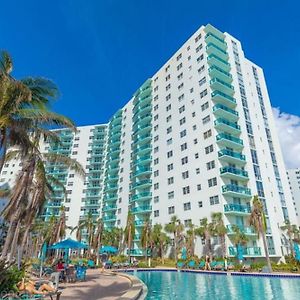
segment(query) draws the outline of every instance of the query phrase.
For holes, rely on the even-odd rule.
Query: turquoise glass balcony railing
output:
[[[214,79],[210,80],[210,84],[211,88],[222,92],[227,94],[232,95],[234,94],[234,89],[232,85],[227,83],[226,82],[221,80],[217,78],[212,78]]]
[[[132,196],[130,200],[131,202],[136,201],[142,200],[143,201],[152,197],[152,193],[150,192],[141,192],[143,193],[139,193]]]
[[[135,241],[139,241],[141,239],[142,235],[140,234],[136,234],[133,239]]]
[[[218,103],[220,103],[228,106],[229,107],[234,108],[236,105],[236,100],[232,97],[220,91],[215,91],[211,93],[212,100]]]
[[[136,165],[139,164],[144,164],[152,161],[152,156],[144,156],[136,160],[134,164]]]
[[[62,204],[62,202],[48,202],[46,206],[47,207],[51,208],[52,207],[60,207]]]
[[[237,121],[239,116],[238,112],[230,108],[225,105],[219,103],[213,106],[213,111],[216,116],[221,117],[226,117],[226,119],[233,121]]]
[[[259,247],[243,247],[243,255],[246,256],[261,256],[261,248]],[[237,256],[237,251],[236,247],[229,247],[229,255],[233,256]]]
[[[147,123],[147,124],[140,126],[139,126],[134,130],[133,135],[137,134],[138,133],[140,134],[148,129],[151,130],[152,128],[151,123]]]
[[[144,167],[146,168],[140,168],[134,172],[132,173],[132,177],[138,176],[141,175],[146,175],[152,172],[152,168],[148,167]]]
[[[114,182],[118,180],[118,176],[107,176],[105,180],[107,182]]]
[[[113,190],[118,189],[118,185],[116,184],[113,185],[113,184],[109,185],[106,185],[105,187],[105,191]]]
[[[91,207],[98,206],[101,204],[97,201],[93,202],[89,201],[86,201],[84,205],[86,207]]]
[[[224,207],[224,213],[239,215],[249,215],[251,212],[250,206],[238,204],[225,204]]]
[[[131,249],[130,251],[130,255],[135,256],[144,256],[144,250],[140,249]],[[128,254],[128,251],[127,252]]]
[[[103,217],[103,221],[109,222],[113,222],[116,221],[116,216],[112,216],[114,215],[110,216],[105,216]]]
[[[134,183],[133,185],[132,183],[132,189],[142,187],[148,186],[152,184],[152,180],[148,179],[144,180],[142,180]]]
[[[150,213],[152,210],[152,206],[140,206],[138,207],[134,207],[131,211],[134,213]]]
[[[151,104],[146,103],[148,104],[145,105],[135,106],[133,111],[134,113],[133,117],[135,117],[138,113],[138,115],[142,115],[142,114],[151,112],[152,108]]]
[[[210,54],[214,54],[221,58],[221,59],[226,60],[228,59],[228,55],[226,51],[221,48],[225,48],[223,47],[218,47],[215,43],[211,42],[207,44],[206,49],[207,53]]]
[[[226,72],[229,72],[230,70],[230,65],[227,61],[220,58],[214,54],[210,54],[207,59],[208,63],[212,66],[216,66],[222,69]]]
[[[243,147],[243,141],[239,138],[238,138],[226,133],[221,133],[217,135],[216,138],[218,144],[223,146],[232,148],[237,149],[242,149]]]
[[[142,124],[151,120],[152,118],[152,116],[149,112],[149,114],[141,115],[143,116],[137,115],[133,118],[133,127],[134,127],[138,124],[136,123]]]
[[[232,235],[235,234],[234,227],[235,226],[239,228],[239,230],[247,235],[253,236],[257,236],[257,234],[254,229],[255,228],[249,227],[247,227],[239,225],[231,225],[233,224],[225,226],[227,227],[227,233],[228,235]]]
[[[141,227],[145,225],[146,221],[142,220],[138,220],[134,222],[135,226],[137,227]]]
[[[240,153],[236,152],[227,149],[223,149],[219,151],[218,154],[219,159],[221,159],[228,162],[239,163],[243,163],[243,165],[246,161],[245,155],[244,155]]]
[[[205,40],[207,44],[212,43],[216,44],[216,45],[224,50],[228,49],[227,48],[227,45],[224,39],[219,37],[216,35],[212,33],[207,33],[205,37]]]
[[[116,194],[112,195],[108,195],[104,197],[104,201],[107,202],[112,202],[116,201],[118,197],[117,196]]]
[[[228,81],[232,82],[232,75],[228,72],[224,71],[223,69],[216,66],[211,66],[208,70],[211,77],[216,77],[224,81],[228,82]]]
[[[243,197],[251,197],[251,191],[249,188],[233,184],[229,184],[222,186],[222,192],[223,194],[227,194],[234,197],[234,196]]]
[[[106,205],[103,207],[103,211],[113,211],[117,209],[117,206],[115,205]]]
[[[151,145],[146,144],[146,145],[141,146],[136,148],[133,152],[133,154],[138,154],[136,153],[142,154],[142,152],[147,152],[152,150],[152,149]]]
[[[244,170],[236,168],[230,166],[227,166],[220,168],[220,172],[221,176],[226,177],[231,179],[242,180],[247,180],[249,179],[248,174],[248,172]]]
[[[100,192],[98,193],[86,193],[85,198],[90,198],[99,197],[100,196]]]
[[[218,119],[214,121],[215,129],[225,131],[232,134],[240,134],[240,126],[237,124],[233,122],[231,122],[226,119],[222,118],[218,118]]]

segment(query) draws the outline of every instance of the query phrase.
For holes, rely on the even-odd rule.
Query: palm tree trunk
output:
[[[290,252],[291,250],[291,256],[294,257],[295,257],[294,249],[293,244],[292,238],[293,237],[289,236],[290,250],[291,248]]]
[[[225,258],[226,254],[226,240],[225,235],[222,235],[221,238],[222,250],[223,260]]]
[[[265,252],[267,263],[269,271],[270,272],[272,272],[272,268],[270,259],[269,254],[268,248],[267,245],[266,236],[264,231],[262,230],[261,229],[261,234],[263,242],[263,244]]]
[[[7,151],[7,139],[5,130],[3,130],[1,134],[2,134],[2,139],[1,143],[2,153],[0,161],[0,172],[1,174],[4,165]]]
[[[164,255],[163,250],[163,246],[161,243],[160,248],[160,252],[162,264],[164,264]]]
[[[8,261],[12,261],[13,258],[16,253],[17,249],[19,235],[20,231],[20,227],[21,223],[19,219],[18,222],[17,222],[13,238],[10,248],[10,250],[7,257],[8,259]]]
[[[128,237],[128,250],[129,256],[128,254],[129,258],[129,264],[131,261],[131,228],[129,228]]]
[[[3,259],[7,256],[9,248],[13,239],[16,225],[16,223],[12,221],[8,223],[10,224],[9,225],[6,238],[5,241],[2,251],[1,258]]]
[[[177,240],[176,233],[174,233],[174,249],[175,263],[177,267]]]

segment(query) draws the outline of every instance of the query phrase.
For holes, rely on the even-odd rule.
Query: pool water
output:
[[[143,271],[141,272],[134,272],[134,275],[143,281],[148,286],[148,294],[145,300],[156,299],[154,300],[176,299],[185,300],[189,299],[214,300],[232,299],[241,300],[253,299],[260,300],[267,300],[271,299],[278,300],[284,299],[289,300],[300,300],[300,279],[296,278],[263,277],[241,276],[211,275],[208,274],[181,272],[161,271]]]

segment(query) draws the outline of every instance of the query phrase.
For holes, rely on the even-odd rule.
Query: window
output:
[[[183,194],[185,195],[190,193],[190,187],[188,186],[184,187],[183,188]]]
[[[210,202],[210,206],[211,205],[219,204],[219,197],[217,194],[216,196],[212,196],[209,198]]]
[[[196,115],[196,113],[194,111],[192,114],[192,117],[195,117]]]
[[[187,210],[191,210],[191,203],[189,202],[185,203],[184,204],[184,210],[186,211]]]
[[[169,171],[173,170],[173,163],[167,165],[167,170]]]
[[[201,190],[201,184],[197,184],[197,189],[198,191]]]
[[[154,199],[154,203],[158,203],[159,201],[159,196],[155,196]]]
[[[208,123],[210,120],[210,115],[209,115],[204,118],[202,120],[203,125]]]
[[[170,74],[168,74],[165,79],[167,82],[170,78]]]
[[[168,208],[168,213],[170,214],[174,214],[175,212],[175,207],[173,206],[169,207]]]
[[[195,153],[195,159],[198,159],[199,157],[199,153]]]
[[[158,124],[154,126],[154,131],[157,131],[159,127]]]
[[[170,191],[169,193],[168,191],[168,199],[173,199],[174,197],[174,191]]]
[[[78,148],[79,144],[75,144],[74,143],[73,148]]]
[[[182,165],[189,163],[188,162],[188,157],[186,156],[185,158],[184,156],[181,160]]]
[[[181,73],[177,76],[178,80],[181,80],[183,77],[183,73]]]
[[[159,175],[159,170],[155,170],[154,173],[154,177],[160,176]]]
[[[73,186],[73,182],[68,182],[67,186]]]
[[[190,172],[186,171],[182,173],[182,178],[185,179],[189,178],[189,173]]]
[[[194,126],[192,127],[194,131],[198,128],[197,127],[196,125],[192,125]]]
[[[205,65],[201,66],[198,70],[199,75],[201,73],[205,70],[205,66],[203,66]]]
[[[154,149],[154,153],[157,153],[159,151],[159,147],[157,145]]]
[[[185,117],[181,119],[180,120],[180,125],[184,125],[182,124],[186,123],[186,118]]]
[[[217,184],[217,179],[215,176],[214,178],[208,179],[208,187],[216,186]]]
[[[171,126],[167,128],[167,134],[168,134],[172,132],[172,126]]]
[[[186,130],[184,130],[180,132],[180,136],[181,138],[185,136],[186,136]]]
[[[166,87],[166,91],[167,91],[171,88],[171,84],[168,84]]]
[[[201,55],[197,58],[197,61],[198,63],[203,60],[204,56],[203,54]]]
[[[207,101],[206,104],[205,102],[202,106],[201,104],[201,110],[203,111],[209,107],[209,105]]]
[[[173,156],[173,151],[171,150],[172,151],[168,151],[167,154],[167,158],[169,158]]]
[[[206,89],[200,93],[200,97],[201,99],[207,95],[207,89]]]
[[[159,158],[155,158],[154,161],[154,165],[157,165],[159,162]]]
[[[184,105],[179,108],[179,113],[181,113],[185,111],[185,106]]]
[[[74,137],[76,138],[73,140],[77,141],[81,138],[77,137]]]
[[[75,174],[69,174],[69,178],[74,178]]]
[[[159,188],[159,183],[155,183],[154,186],[154,190],[158,190]]]
[[[205,153],[208,154],[212,152],[213,152],[213,145],[211,145],[206,147],[205,148]]]
[[[155,86],[154,88],[154,92],[157,92],[158,90],[158,86]]]
[[[201,43],[196,49],[196,53],[197,53],[202,49],[203,45]]]
[[[177,56],[176,60],[177,58],[177,61],[181,59],[182,57],[182,53],[181,53]]]
[[[192,87],[190,90],[190,93],[193,93],[194,89]]]
[[[181,145],[181,151],[183,151],[187,149],[187,143],[185,143]]]
[[[203,207],[203,202],[201,201],[198,202],[198,207],[201,208]]]
[[[199,80],[199,85],[201,86],[206,83],[206,77],[204,77]]]
[[[165,68],[165,72],[168,72],[170,68],[170,65],[169,65]]]
[[[199,34],[195,39],[195,43],[197,43],[201,38],[201,34]]]
[[[183,81],[178,87],[178,90],[182,90],[184,86],[184,85]]]
[[[168,185],[170,185],[174,183],[174,177],[170,177],[169,179],[168,177]]]
[[[159,137],[157,134],[154,138],[154,142],[158,141]]]
[[[186,219],[188,220],[184,220],[184,226],[187,227],[192,223],[192,220],[190,219]]]
[[[177,67],[177,71],[181,69],[182,67],[182,63],[180,63]]]
[[[158,120],[158,115],[157,113],[154,117],[154,121]]]
[[[207,170],[211,170],[211,169],[215,168],[215,161],[213,161],[215,160],[211,161],[206,164],[207,166]]]
[[[180,95],[178,98],[179,103],[180,102],[184,100],[184,94]]]
[[[159,210],[154,210],[154,217],[158,217],[159,215]]]
[[[170,111],[171,109],[171,104],[170,104],[166,107],[166,111]]]
[[[212,132],[210,128],[209,130],[203,133],[204,139],[206,139],[212,136]]]
[[[171,145],[172,143],[172,138],[171,138],[167,140],[167,145]]]
[[[196,168],[196,174],[200,174],[200,168]]]
[[[171,94],[168,94],[166,97],[166,101],[170,100],[171,98]]]
[[[167,124],[170,120],[171,122],[171,115],[169,115],[166,119]]]
[[[77,151],[73,151],[72,154],[73,155],[77,155],[79,153]]]
[[[197,144],[199,142],[197,141],[199,140],[195,139],[193,140],[194,144]]]

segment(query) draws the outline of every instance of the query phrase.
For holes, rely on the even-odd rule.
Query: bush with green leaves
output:
[[[18,270],[17,266],[14,264],[7,264],[4,260],[0,261],[0,291],[1,293],[18,291],[17,290],[17,283],[21,281],[25,276],[25,267],[20,270]]]

